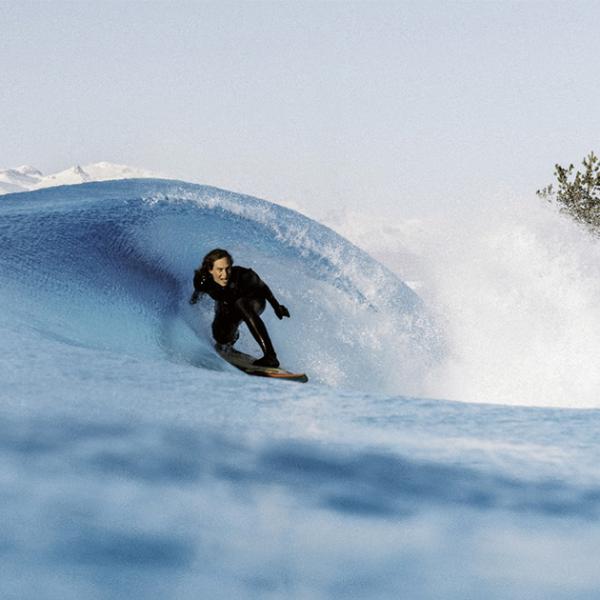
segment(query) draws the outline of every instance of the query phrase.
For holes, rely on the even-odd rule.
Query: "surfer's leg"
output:
[[[260,315],[265,309],[265,299],[249,298],[241,298],[234,304],[241,315],[252,335],[259,345],[263,353],[263,357],[254,362],[255,365],[262,366],[279,367],[279,362],[271,341],[266,327]]]
[[[212,332],[214,340],[221,346],[233,346],[239,337],[238,329],[242,319],[240,315],[235,311],[226,310],[217,308],[212,325]]]

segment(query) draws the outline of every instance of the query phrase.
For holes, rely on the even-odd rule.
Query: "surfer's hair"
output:
[[[207,253],[203,260],[201,265],[200,270],[203,275],[208,276],[210,270],[212,270],[214,263],[218,260],[224,258],[228,258],[231,265],[233,264],[233,259],[228,251],[220,248],[216,248]]]

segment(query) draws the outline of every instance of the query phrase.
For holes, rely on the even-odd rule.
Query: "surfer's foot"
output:
[[[254,361],[253,364],[255,366],[268,367],[272,367],[277,368],[280,364],[276,356],[277,355],[266,355],[261,358]]]

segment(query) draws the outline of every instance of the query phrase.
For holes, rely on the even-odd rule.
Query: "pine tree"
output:
[[[590,226],[596,233],[600,234],[600,161],[593,151],[583,160],[583,172],[578,171],[573,175],[575,167],[571,163],[567,169],[556,163],[554,173],[557,179],[558,187],[555,191],[552,184],[536,192],[539,197],[551,202],[559,203],[561,212],[567,214],[579,222]]]

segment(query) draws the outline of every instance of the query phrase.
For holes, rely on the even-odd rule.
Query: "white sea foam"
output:
[[[466,401],[510,404],[582,407],[599,407],[600,367],[597,360],[600,351],[600,243],[590,233],[535,197],[523,201],[487,204],[479,210],[460,211],[411,221],[374,218],[370,215],[333,213],[327,221],[341,233],[358,244],[412,285],[437,316],[447,347],[447,354],[440,367],[432,371],[427,391],[429,395]]]

